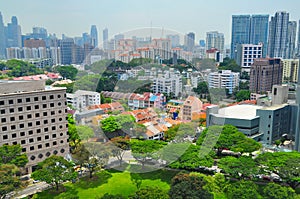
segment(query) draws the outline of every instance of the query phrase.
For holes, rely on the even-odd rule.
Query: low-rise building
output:
[[[182,109],[180,112],[180,118],[184,121],[189,121],[194,120],[199,117],[196,116],[199,115],[200,115],[202,108],[203,104],[200,99],[194,96],[190,96],[184,101]]]
[[[74,93],[75,94],[68,93],[67,96],[67,102],[73,106],[75,108],[80,111],[84,110],[88,107],[87,106],[102,104],[101,103],[100,93],[96,92],[81,90],[79,90]]]
[[[230,70],[221,70],[223,71],[209,73],[208,78],[208,84],[209,88],[223,88],[228,89],[228,93],[231,94],[232,94],[234,89],[239,86],[239,80],[240,74],[238,73],[233,72]]]

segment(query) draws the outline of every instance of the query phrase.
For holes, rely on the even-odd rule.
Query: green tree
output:
[[[241,71],[241,67],[236,63],[234,59],[232,59],[225,57],[227,58],[224,58],[222,63],[219,64],[221,65],[217,68],[220,70],[231,70],[233,72],[239,72]]]
[[[53,155],[38,164],[38,169],[31,174],[31,177],[36,180],[44,181],[49,184],[53,184],[56,186],[56,190],[58,190],[59,186],[62,182],[74,179],[77,177],[77,172],[75,172],[71,163],[66,160],[62,157]]]
[[[124,137],[116,137],[111,139],[111,141],[113,144],[111,151],[114,157],[116,157],[119,161],[120,166],[122,163],[123,157],[126,151],[130,149],[130,145],[129,142],[130,140],[128,136]]]
[[[239,198],[244,199],[260,199],[262,198],[260,194],[258,192],[258,188],[256,184],[254,182],[250,181],[242,181],[244,180],[230,184],[226,189],[226,195],[228,199],[235,199]]]
[[[20,144],[16,144],[18,145],[4,145],[0,147],[0,165],[3,164],[13,164],[19,167],[23,167],[27,164],[28,160],[27,155],[24,153],[22,153],[22,148]]]
[[[88,139],[93,137],[94,136],[94,132],[92,128],[88,126],[80,125],[75,127],[77,128],[76,129],[79,136],[81,140],[88,140]]]
[[[15,190],[21,186],[21,184],[20,180],[16,175],[19,171],[18,167],[16,165],[12,164],[0,164],[0,196],[4,196],[8,193]]]
[[[106,193],[101,197],[96,197],[96,199],[99,199],[97,198],[102,199],[127,199],[125,197],[120,194],[113,195],[111,194]]]
[[[132,155],[133,155],[135,159],[141,163],[143,167],[149,161],[153,159],[153,156],[155,152],[156,152],[166,144],[165,142],[153,140],[131,140],[130,145],[132,151]]]
[[[72,151],[72,158],[75,164],[80,165],[80,170],[82,171],[83,166],[89,161],[90,156],[91,156],[89,151],[87,149],[84,144],[80,144],[82,145],[79,145],[76,149]]]
[[[249,100],[250,98],[251,92],[248,90],[240,90],[236,95],[236,99],[238,102],[246,100]]]
[[[8,60],[6,63],[7,68],[10,70],[7,74],[11,77],[18,77],[32,75],[43,74],[43,71],[32,64],[30,64],[27,62],[21,60],[11,59],[12,60]]]
[[[70,65],[68,66],[58,66],[54,68],[55,71],[59,73],[60,73],[61,76],[67,79],[74,80],[76,79],[76,76],[78,72],[78,68],[77,70],[74,66]]]
[[[171,186],[169,193],[170,198],[175,199],[184,199],[182,198],[198,199],[201,195],[201,198],[206,199],[213,199],[213,195],[208,191],[203,188],[206,184],[206,183],[203,176],[194,174],[189,174],[179,173],[172,179]]]
[[[167,191],[164,190],[158,187],[151,187],[147,186],[145,187],[144,187],[135,192],[136,193],[131,196],[128,197],[131,199],[169,199],[169,195],[168,195]]]
[[[198,83],[197,88],[194,88],[193,91],[200,95],[204,94],[208,94],[209,92],[207,82],[203,82],[205,81]]]
[[[239,158],[232,157],[228,156],[228,157],[221,158],[218,163],[219,168],[223,169],[225,172],[226,173],[235,178],[248,178],[255,174],[257,174],[259,169],[258,170],[258,166],[256,163],[251,157],[243,156]]]
[[[295,198],[296,195],[294,190],[289,187],[287,187],[273,183],[268,183],[266,187],[263,190],[263,197],[266,199],[291,199]]]
[[[244,152],[249,153],[257,150],[261,148],[261,144],[250,138],[246,136],[241,132],[239,132],[237,128],[231,125],[226,125],[222,126],[211,126],[203,131],[199,137],[197,141],[197,145],[202,145],[205,139],[211,140],[211,144],[213,144],[215,149],[218,149],[219,152],[223,150],[223,149],[227,149],[231,150],[235,152]]]

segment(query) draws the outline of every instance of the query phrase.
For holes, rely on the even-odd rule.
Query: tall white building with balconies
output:
[[[168,71],[166,71],[165,74],[159,74],[158,77],[153,79],[152,90],[155,93],[165,93],[169,94],[173,93],[176,97],[182,94],[182,78],[180,72]]]
[[[229,94],[232,94],[235,87],[239,86],[239,73],[232,72],[231,70],[221,70],[223,71],[209,73],[208,78],[208,82],[209,88],[223,88],[228,89]]]
[[[73,94],[67,94],[67,102],[73,106],[75,108],[80,111],[84,110],[87,106],[94,105],[99,105],[101,102],[100,93],[96,92],[82,90],[78,90]]]

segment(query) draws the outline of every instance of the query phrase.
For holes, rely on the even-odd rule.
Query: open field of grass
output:
[[[153,187],[155,186],[159,187],[164,190],[169,190],[171,179],[179,172],[167,170],[158,170],[150,172],[144,173],[133,173],[129,170],[142,172],[140,166],[131,166],[133,165],[127,167],[125,171],[119,171],[114,169],[106,170],[102,171],[98,173],[91,179],[88,177],[81,178],[79,182],[73,183],[65,183],[59,192],[57,192],[53,189],[42,192],[35,195],[35,198],[47,199],[70,198],[77,195],[80,199],[102,197],[105,193],[114,194],[120,194],[124,196],[128,196],[134,193],[137,189],[137,182],[141,183],[141,187],[149,186]]]

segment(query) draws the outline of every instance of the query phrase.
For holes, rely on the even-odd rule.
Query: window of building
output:
[[[44,132],[48,132],[50,130],[48,128],[44,128]]]
[[[37,137],[37,141],[41,141],[41,137]]]
[[[18,104],[19,103],[22,103],[22,99],[17,99]]]
[[[21,140],[21,144],[26,144],[26,140]]]
[[[30,151],[34,150],[34,146],[30,146]]]
[[[42,156],[44,155],[40,154],[38,156],[40,159],[44,157]]]
[[[26,152],[26,148],[22,148],[22,152]]]
[[[42,100],[46,100],[46,96],[42,96]]]
[[[36,131],[37,133],[41,133],[41,129],[37,129]]]
[[[10,113],[14,113],[14,108],[10,108],[9,111]]]
[[[17,145],[17,142],[16,141],[11,144],[16,145]]]
[[[40,125],[40,121],[36,121],[36,124],[37,126]]]
[[[56,130],[56,126],[52,126],[52,131],[55,131]]]
[[[12,138],[16,138],[17,137],[16,133],[13,133],[12,136]]]
[[[25,125],[23,124],[19,124],[20,129],[21,128],[24,128]]]
[[[43,106],[42,104],[43,108],[47,108],[47,104],[43,104]]]
[[[51,111],[51,115],[55,115],[55,111]]]
[[[28,133],[30,135],[32,135],[33,134],[33,130],[29,130]]]
[[[29,140],[29,143],[33,143],[34,141],[33,137],[32,139],[31,137]]]
[[[9,104],[12,105],[10,104],[14,104],[13,101],[14,100],[9,100]]]
[[[35,109],[39,109],[39,105],[35,105],[35,107],[34,105]]]
[[[50,145],[51,144],[47,143],[46,142],[45,147],[50,147]]]
[[[1,114],[5,114],[5,109],[1,109],[0,113],[1,111]]]
[[[60,136],[63,136],[63,133],[60,133]]]
[[[53,146],[57,145],[57,142],[55,140],[53,143]]]
[[[59,118],[59,121],[62,121],[62,118]]]
[[[59,152],[56,150],[52,153],[55,155]]]
[[[52,118],[51,121],[51,123],[55,123],[55,118]]]
[[[31,106],[27,106],[26,109],[28,111],[30,111],[31,110]]]
[[[15,121],[15,117],[10,117],[10,121],[12,122]]]
[[[47,112],[43,112],[43,116],[46,117],[47,116]]]
[[[50,99],[54,99],[54,95],[50,95]]]
[[[54,107],[54,103],[50,103],[50,107]]]
[[[34,97],[34,101],[38,101],[39,100],[38,97]]]
[[[38,149],[41,149],[42,147],[41,143],[39,146],[38,144]]]
[[[28,125],[28,127],[32,127],[33,123],[32,125],[32,122],[29,122]]]
[[[0,105],[4,105],[5,104],[3,100],[1,100],[0,103]]]
[[[43,120],[44,124],[48,124],[48,120],[44,120],[44,122]]]
[[[18,111],[21,112],[23,111],[23,107],[18,107]]]
[[[12,125],[11,128],[11,130],[15,130],[16,129],[16,125]]]
[[[26,98],[26,102],[30,102],[30,98]]]
[[[60,114],[63,112],[60,110],[57,112]]]
[[[47,135],[46,134],[45,139],[49,139],[49,135]]]
[[[62,144],[65,142],[62,140],[59,142]]]
[[[61,102],[58,102],[58,106],[61,106]]]
[[[52,134],[52,138],[56,138],[56,134]]]
[[[48,157],[52,154],[49,152],[47,152],[46,155]]]
[[[22,116],[21,114],[19,117],[19,120],[23,120],[24,118],[23,114]]]
[[[39,113],[35,113],[35,117],[40,117],[40,114]]]
[[[25,136],[25,132],[20,132],[20,136]]]
[[[7,127],[5,126],[3,126],[2,129],[2,131],[7,131]]]
[[[61,95],[59,94],[58,93],[57,98],[61,98]]]
[[[63,153],[66,151],[63,149],[61,149],[60,152]]]
[[[28,119],[31,119],[32,117],[31,113],[30,115],[29,113],[27,116]]]
[[[6,118],[1,118],[1,122],[4,123],[6,122]]]
[[[30,158],[32,161],[35,160],[36,157],[35,156],[31,156]],[[30,149],[31,151],[31,146]],[[32,150],[34,150],[33,148]]]
[[[8,139],[8,135],[3,135],[3,140]]]

